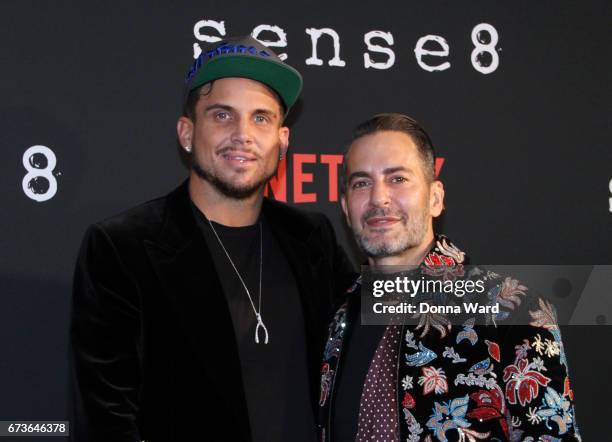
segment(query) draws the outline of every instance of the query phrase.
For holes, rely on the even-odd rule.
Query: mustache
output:
[[[260,153],[252,149],[248,149],[231,146],[225,146],[218,150],[217,153],[221,155],[229,153],[242,153],[247,155],[251,155],[258,159],[260,158]]]
[[[405,222],[407,217],[405,213],[399,210],[388,208],[371,208],[364,213],[362,217],[362,222],[367,222],[370,218],[375,217],[384,217],[389,216],[398,217],[403,222]]]

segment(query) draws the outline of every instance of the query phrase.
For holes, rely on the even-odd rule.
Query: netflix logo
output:
[[[265,190],[264,195],[279,201],[299,204],[323,202],[337,202],[339,198],[341,166],[343,159],[342,154],[293,153],[279,162],[277,174],[271,178]],[[438,157],[435,164],[435,173],[438,177],[445,159]]]

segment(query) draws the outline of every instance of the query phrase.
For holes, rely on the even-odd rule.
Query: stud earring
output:
[[[184,148],[186,152],[191,153],[192,147],[190,146],[185,146]]]

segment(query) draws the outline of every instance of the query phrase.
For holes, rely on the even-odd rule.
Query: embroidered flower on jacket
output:
[[[529,312],[533,320],[530,325],[547,329],[552,334],[555,344],[556,345],[549,345],[552,349],[546,349],[548,355],[553,355],[551,356],[560,355],[560,363],[567,367],[567,362],[562,342],[560,330],[558,326],[556,314],[555,310],[551,303],[539,297],[538,302],[540,308],[538,310]]]
[[[435,250],[427,254],[423,261],[424,266],[422,269],[423,274],[439,278],[443,280],[455,280],[459,277],[465,276],[465,270],[462,264],[465,260],[465,253],[460,250],[453,244],[447,241],[446,237],[440,237],[441,239],[437,240]]]
[[[474,393],[470,394],[471,399],[476,403],[476,407],[467,414],[468,417],[482,421],[487,421],[493,419],[498,419],[503,417],[505,408],[504,399],[502,394],[499,389],[487,390],[482,389]]]
[[[464,358],[460,357],[460,355],[456,352],[454,348],[446,346],[444,351],[442,355],[443,355],[443,357],[451,359],[453,364],[462,363],[468,361]]]
[[[478,440],[486,440],[490,436],[490,432],[482,433],[484,432],[478,432],[474,430],[468,429],[458,428],[457,430],[459,434],[459,438],[458,442],[475,442]]]
[[[428,420],[427,425],[434,433],[438,440],[442,442],[447,442],[446,432],[452,429],[467,428],[471,425],[465,418],[468,406],[469,397],[467,394],[463,397],[457,398],[442,404],[438,402],[434,403],[433,413]]]
[[[544,397],[542,406],[538,410],[536,413],[539,417],[543,419],[546,427],[550,430],[552,429],[548,420],[552,421],[558,425],[558,434],[561,435],[565,434],[573,421],[572,414],[571,403],[565,397],[561,396],[552,387],[547,387]]]
[[[518,281],[507,276],[502,283],[494,286],[487,292],[487,296],[489,299],[488,305],[491,306],[497,304],[505,309],[494,315],[493,318],[498,320],[502,320],[506,319],[510,316],[510,312],[514,311],[522,302],[521,296],[526,296],[527,287],[520,285]]]
[[[545,339],[545,352],[546,356],[551,357],[555,356],[560,355],[560,351],[561,351],[558,343],[549,339]]]
[[[529,364],[527,359],[520,359],[517,365],[513,364],[508,366],[504,369],[503,381],[507,382],[505,391],[509,404],[517,404],[517,394],[519,403],[523,406],[528,403],[534,398],[538,396],[539,386],[547,386],[551,379],[532,369],[534,364]]]
[[[539,333],[534,338],[533,342],[531,346],[538,354],[542,355],[545,348],[544,343]]]
[[[406,409],[411,409],[415,408],[416,404],[416,402],[414,398],[410,393],[406,392],[405,391],[404,397],[402,403],[402,407]]]
[[[531,348],[529,342],[529,340],[525,339],[524,339],[522,344],[518,345],[515,346],[515,365],[518,360],[522,359],[526,359],[527,357],[528,350],[532,349]]]
[[[407,408],[403,408],[405,419],[408,429],[408,438],[405,440],[408,442],[419,442],[423,429],[414,416]],[[427,436],[426,440],[432,440]]]
[[[450,257],[454,259],[457,263],[462,264],[465,260],[465,252],[462,251],[451,242],[445,237],[441,235],[441,239],[436,241],[436,245],[438,250],[445,255]]]
[[[465,276],[465,267],[461,264],[456,264],[451,258],[436,254],[435,252],[427,256],[424,260],[425,265],[422,269],[422,273],[435,278],[439,278],[444,281],[454,281]]]
[[[529,407],[529,410],[526,416],[529,422],[533,425],[539,424],[542,420],[542,418],[536,413],[537,411],[537,407]]]
[[[413,379],[411,376],[407,375],[402,379],[401,383],[404,390],[408,390],[413,388]]]
[[[414,334],[409,330],[407,330],[405,336],[406,346],[410,348],[418,349],[418,347],[416,343],[414,338]]]
[[[509,309],[512,310],[516,307],[520,306],[521,302],[521,296],[526,296],[527,287],[519,283],[518,279],[513,279],[509,277],[506,277],[503,282],[500,289],[498,296],[500,304]]]
[[[477,419],[481,422],[492,420],[496,420],[499,424],[506,437],[511,440],[510,436],[511,422],[509,424],[509,414],[504,401],[504,397],[499,386],[496,385],[495,388],[488,390],[481,389],[475,393],[470,394],[470,398],[476,403],[476,407],[466,415],[470,418]]]
[[[547,371],[547,369],[544,364],[543,360],[539,357],[534,357],[531,364],[534,369],[538,371]]]
[[[321,379],[320,392],[319,405],[322,406],[325,404],[331,386],[331,382],[333,378],[334,370],[331,370],[329,363],[324,363],[321,372]]]
[[[555,310],[551,303],[541,298],[538,298],[538,304],[540,308],[537,310],[529,312],[533,320],[530,325],[544,328],[550,330],[558,328],[556,315]]]
[[[423,263],[425,264],[425,268],[422,269],[426,274],[435,275],[438,270],[443,272],[439,274],[443,274],[445,268],[452,268],[458,264],[452,257],[443,256],[433,251],[424,257]],[[430,273],[431,270],[434,273]]]
[[[423,395],[427,395],[433,391],[436,394],[442,394],[448,392],[448,385],[447,378],[443,369],[432,367],[423,367],[422,370],[423,376],[419,377],[418,384],[423,386]]]
[[[440,339],[445,338],[448,332],[450,332],[452,328],[451,321],[443,315],[435,313],[428,312],[423,314],[418,313],[413,316],[413,318],[419,317],[419,322],[415,329],[416,330],[423,329],[422,333],[418,337],[423,338],[429,331],[432,328],[436,329],[440,334]]]
[[[497,381],[494,377],[488,378],[482,375],[475,376],[474,373],[468,373],[467,377],[464,373],[459,373],[455,379],[454,384],[457,385],[463,385],[484,387],[490,389],[497,387]]]

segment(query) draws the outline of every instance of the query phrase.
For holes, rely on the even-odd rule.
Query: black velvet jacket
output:
[[[186,183],[168,195],[146,203],[113,218],[91,226],[85,236],[76,267],[72,310],[71,341],[75,391],[74,397],[80,410],[73,418],[73,440],[110,442],[216,440],[250,441],[251,437],[238,353],[230,313],[206,243],[192,212],[187,187]],[[306,344],[313,404],[318,402],[318,377],[326,330],[341,293],[352,277],[352,269],[342,249],[338,247],[332,226],[324,215],[303,212],[281,203],[265,199],[263,210],[292,269],[298,286],[305,323]],[[86,427],[88,436],[79,432]]]

